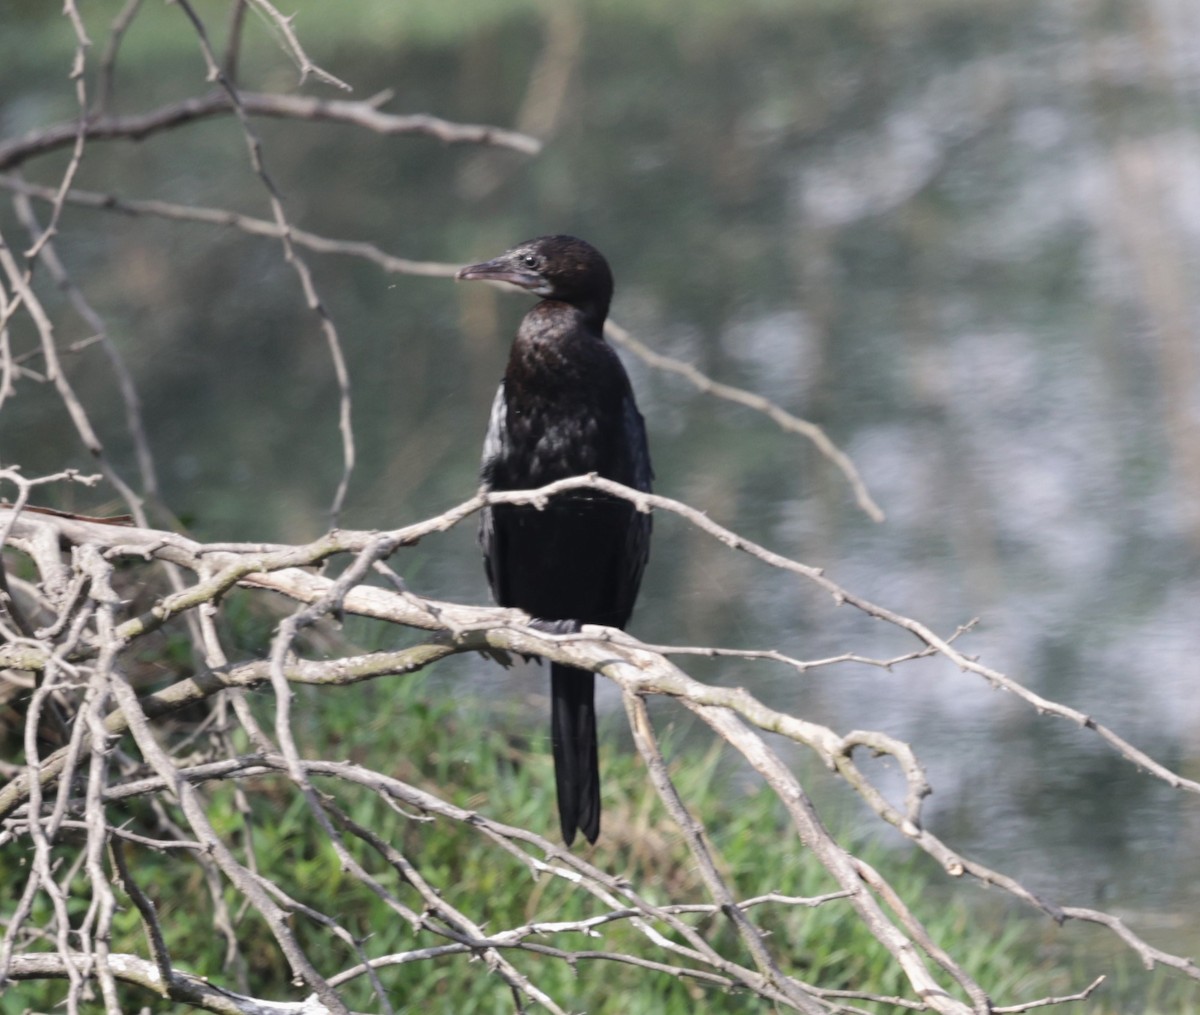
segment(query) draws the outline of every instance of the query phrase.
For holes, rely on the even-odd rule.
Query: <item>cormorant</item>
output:
[[[652,475],[644,423],[621,361],[602,334],[613,290],[612,274],[604,257],[587,242],[558,234],[523,242],[490,261],[461,268],[456,278],[501,281],[543,297],[522,319],[492,409],[483,449],[481,477],[491,490],[533,489],[559,479],[593,473],[649,493]],[[488,581],[498,604],[519,608],[564,633],[586,623],[623,628],[630,617],[648,555],[652,519],[629,502],[592,489],[557,495],[541,510],[531,506],[495,505],[482,511],[480,538]],[[561,833],[569,847],[578,827],[592,844],[599,835],[600,801],[593,672],[551,664],[552,738]]]

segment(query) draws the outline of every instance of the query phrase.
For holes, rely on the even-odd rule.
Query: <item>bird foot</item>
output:
[[[533,629],[552,635],[566,635],[578,633],[583,625],[578,620],[547,620],[534,618],[529,625]]]

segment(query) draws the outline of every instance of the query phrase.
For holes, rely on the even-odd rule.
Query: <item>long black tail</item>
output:
[[[563,839],[568,846],[573,842],[577,827],[591,844],[595,842],[600,831],[600,793],[593,672],[552,663],[551,667],[552,735],[559,815]]]

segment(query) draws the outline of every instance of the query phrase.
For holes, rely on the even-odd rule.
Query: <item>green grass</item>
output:
[[[420,677],[385,681],[344,691],[301,689],[296,698],[297,730],[309,756],[346,758],[432,790],[459,805],[554,836],[553,778],[549,754],[508,733],[544,716],[430,691],[430,682]],[[1097,999],[1071,1009],[1090,1013],[1187,1012],[1195,993],[1190,983],[1172,976],[1148,976],[1106,935],[1075,927],[1060,930],[998,897],[949,880],[922,857],[884,849],[861,836],[848,843],[886,875],[936,939],[1002,1004],[1076,990],[1104,970],[1113,980]],[[209,816],[226,839],[239,843],[248,822],[261,871],[296,899],[338,920],[373,956],[440,943],[433,935],[414,930],[345,871],[301,799],[284,779],[270,778],[244,783],[251,813],[239,814],[230,785],[208,788]],[[343,809],[409,858],[444,898],[493,931],[535,920],[565,920],[603,911],[599,904],[559,878],[537,879],[466,827],[398,813],[371,794],[321,780],[319,788],[334,795]],[[778,803],[766,792],[741,789],[720,754],[668,746],[676,784],[710,829],[719,866],[743,897],[770,891],[810,897],[837,887],[786,827]],[[614,747],[615,729],[605,750],[606,826],[592,861],[634,883],[651,900],[707,901],[680,835],[664,816],[637,758]],[[890,955],[861,927],[848,903],[836,900],[816,909],[770,906],[754,910],[783,968],[820,986],[911,996]],[[687,980],[622,964],[583,959],[574,965],[512,952],[511,961],[566,1008],[596,1013],[763,1011],[762,1001],[741,992],[721,993]],[[236,987],[236,977],[223,970],[223,945],[211,929],[211,904],[200,869],[186,857],[131,847],[133,869],[158,908],[172,955],[180,967]],[[380,976],[397,1011],[512,1012],[510,991],[479,962],[460,956],[385,969]],[[287,968],[262,920],[228,888],[225,899],[238,920],[239,949],[253,995],[296,999]],[[605,926],[600,936],[545,939],[561,948],[634,952],[659,961],[672,961],[627,922]],[[291,923],[317,965],[327,974],[353,964],[351,948],[299,914]],[[11,985],[0,999],[0,1013],[50,1009],[65,995],[64,984]],[[350,838],[351,851],[389,890],[419,912],[422,902],[372,851]],[[751,962],[725,918],[689,917],[708,942],[738,962]],[[127,904],[117,919],[113,950],[146,954],[136,912]],[[347,1002],[362,1011],[379,1008],[364,977],[347,988]],[[122,996],[129,1009],[176,1010],[174,1006],[130,988]],[[148,806],[112,807],[111,820],[148,828]],[[71,910],[80,919],[89,900],[86,881],[76,875]],[[0,867],[16,875],[23,852],[11,845],[0,851]],[[22,879],[9,877],[7,911]],[[50,909],[42,899],[33,921],[44,922]]]

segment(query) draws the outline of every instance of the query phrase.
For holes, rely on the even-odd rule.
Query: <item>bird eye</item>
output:
[[[523,256],[522,261],[526,266],[532,268],[537,266],[537,258],[531,254],[527,254]]]

